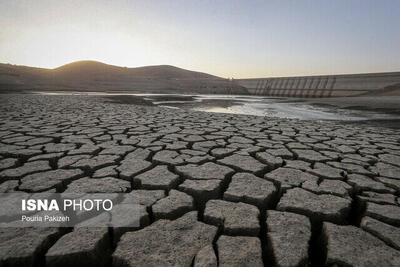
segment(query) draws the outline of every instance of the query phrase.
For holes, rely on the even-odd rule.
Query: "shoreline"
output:
[[[168,106],[185,110],[192,110],[208,112],[214,109],[227,109],[240,103],[246,103],[239,98],[269,99],[273,99],[275,104],[302,104],[324,108],[340,117],[340,112],[353,111],[362,111],[391,115],[400,115],[400,96],[370,96],[348,97],[322,98],[295,98],[279,97],[273,98],[258,96],[250,96],[234,95],[235,98],[219,98],[217,94],[215,97],[219,99],[206,98],[201,101],[196,100],[196,94],[192,95],[167,94],[159,95],[125,95],[122,91],[117,95],[88,95],[99,97],[103,99],[105,103],[120,104],[125,104],[143,106]],[[353,124],[371,126],[381,126],[387,128],[400,129],[400,118],[387,118],[350,120],[330,119],[320,119],[322,120],[343,122],[345,124]],[[25,92],[22,94],[32,94],[32,92]],[[83,93],[78,91],[70,93]],[[41,93],[40,91],[35,93]],[[48,93],[48,91],[43,92]]]
[[[391,114],[400,114],[400,96],[382,96],[378,97],[364,96],[358,97],[315,98],[290,98],[284,97],[276,98],[277,102],[282,103],[302,103],[316,106],[355,110],[368,111],[374,111]],[[147,96],[115,95],[112,95],[103,97],[113,99],[115,103],[147,105],[154,105],[149,101],[142,99]],[[156,96],[158,101],[173,101],[175,100],[192,101],[195,99],[191,96],[184,96],[174,95],[162,95]],[[236,95],[240,97],[242,95]],[[237,99],[232,101],[238,101]]]
[[[277,98],[277,103],[300,103],[307,104],[318,107],[322,107],[330,109],[335,113],[339,110],[352,110],[372,112],[387,114],[400,115],[400,97],[388,99],[388,97],[383,97],[382,99],[378,99],[375,97],[367,97],[353,97],[350,99],[335,98],[307,99],[303,99]],[[178,103],[173,103],[173,106],[182,109],[191,110],[197,106],[197,111],[209,108],[227,108],[233,105],[233,102],[240,102],[237,100],[213,100],[199,103],[194,101],[194,97],[190,96],[168,95],[156,96],[158,102],[169,101],[192,101],[194,102]],[[387,119],[348,120],[326,120],[329,121],[333,121],[342,122],[346,124],[353,124],[371,126],[377,126],[395,129],[400,129],[400,119],[392,119]],[[102,98],[112,100],[107,102],[113,103],[152,106],[158,106],[151,101],[147,100],[145,96],[117,95],[112,96],[102,96]],[[358,101],[357,105],[351,105],[357,102]]]

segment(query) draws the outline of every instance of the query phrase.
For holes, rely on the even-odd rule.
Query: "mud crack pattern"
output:
[[[140,228],[6,228],[0,228],[0,266],[268,266],[316,266],[327,265],[350,266],[400,266],[400,131],[390,129],[328,122],[290,120],[248,116],[194,112],[163,108],[109,103],[99,97],[20,95],[0,95],[0,192],[126,192],[138,196],[141,207]]]

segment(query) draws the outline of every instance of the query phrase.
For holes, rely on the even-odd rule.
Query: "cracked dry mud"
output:
[[[130,204],[134,198],[140,206],[140,226],[132,228],[105,228],[77,227],[73,229],[59,228],[0,228],[0,266],[290,266],[306,265],[369,266],[400,266],[400,132],[396,130],[335,122],[301,121],[237,115],[195,112],[163,108],[107,103],[103,98],[93,97],[23,95],[0,95],[0,192],[88,192],[109,193],[125,192],[129,194],[118,207],[129,221]],[[90,220],[103,220],[108,218],[97,216]]]

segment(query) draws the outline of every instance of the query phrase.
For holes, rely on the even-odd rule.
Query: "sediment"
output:
[[[0,192],[81,192],[127,193],[136,195],[143,210],[139,227],[133,229],[61,228],[0,228],[0,266],[258,266],[333,265],[346,266],[400,266],[400,130],[328,121],[308,121],[188,111],[151,106],[111,103],[105,99],[93,96],[58,96],[2,94],[0,100]]]

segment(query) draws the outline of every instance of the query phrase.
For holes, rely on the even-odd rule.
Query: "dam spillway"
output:
[[[275,96],[296,97],[324,97],[347,96],[354,96],[363,94],[374,91],[387,90],[394,87],[400,87],[400,72],[388,72],[386,73],[352,74],[336,75],[328,75],[289,77],[260,78],[240,79],[234,79],[236,83],[246,88],[250,94],[255,95]]]

